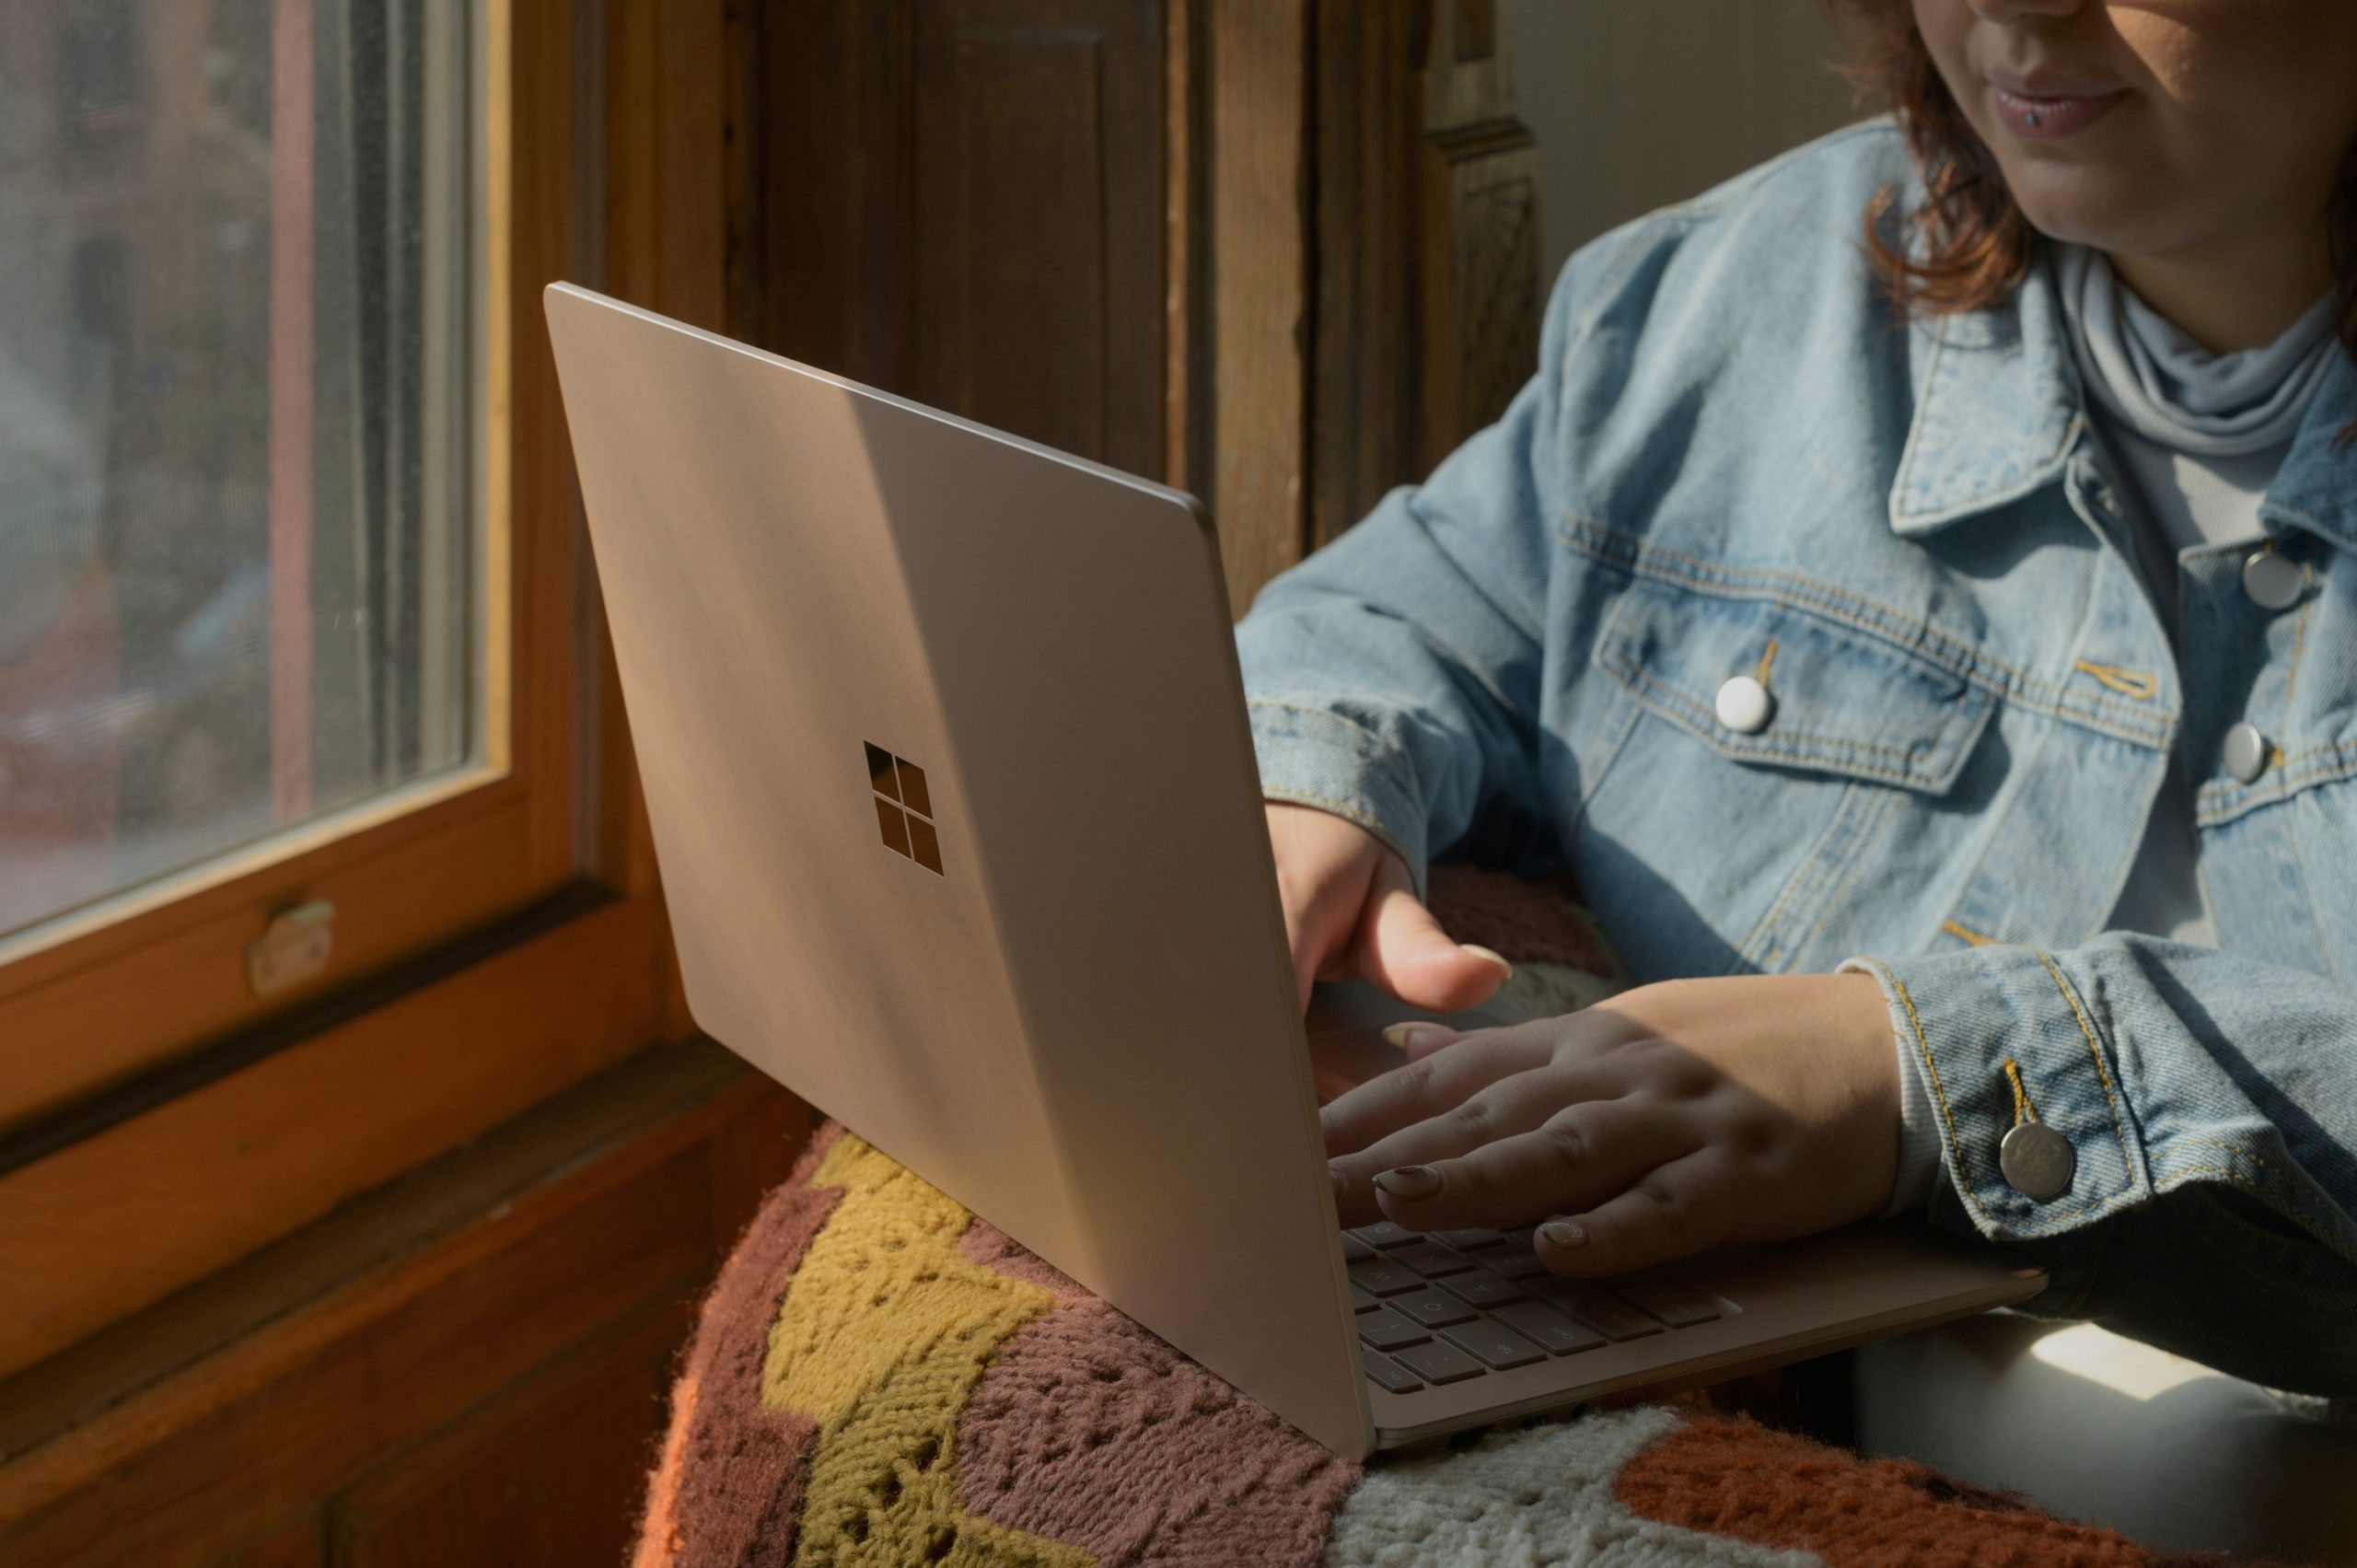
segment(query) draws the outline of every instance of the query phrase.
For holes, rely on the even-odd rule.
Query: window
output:
[[[132,0],[46,0],[18,23],[50,21],[61,54],[59,120],[67,141],[94,122],[136,125],[140,140],[114,145],[101,172],[78,158],[19,161],[0,179],[0,366],[13,414],[0,437],[10,561],[0,586],[0,936],[474,761],[480,648],[467,215],[462,96],[425,91],[427,75],[463,79],[464,54],[447,18],[398,0],[343,0],[302,12],[248,0],[172,6],[168,36],[143,49]],[[239,81],[237,61],[273,61],[266,95]],[[273,38],[287,22],[312,24],[310,39]],[[372,34],[380,47],[356,50],[334,35]],[[321,73],[320,54],[358,68]]]
[[[110,847],[110,874],[0,935],[0,1380],[656,1041],[689,1032],[611,665],[597,617],[540,290],[555,278],[586,281],[681,319],[725,330],[731,157],[725,38],[717,6],[610,0],[128,0],[142,104],[123,120],[143,159],[198,133],[243,135],[241,156],[155,190],[159,206],[219,201],[232,180],[271,182],[270,214],[309,201],[310,285],[289,291],[275,254],[304,230],[256,227],[239,253],[269,270],[258,337],[187,331],[173,342],[191,360],[261,377],[308,308],[308,409],[216,401],[218,447],[182,443],[182,462],[226,471],[235,433],[261,420],[265,490],[223,509],[263,543],[260,612],[223,640],[261,638],[246,678],[269,693],[280,645],[311,652],[304,703],[221,702],[192,745],[246,763],[215,770],[215,819],[249,815],[183,853],[134,862]],[[84,0],[0,3],[0,248],[106,203],[110,174],[35,212],[19,202],[60,180],[63,19],[103,9]],[[229,287],[194,246],[157,273],[120,224],[55,250],[40,298],[84,334],[138,342],[153,288],[197,323]],[[33,552],[12,495],[0,496],[0,582]],[[96,783],[132,796],[156,781],[118,760]],[[293,126],[311,127],[307,178],[281,159]],[[310,619],[305,640],[273,641],[282,610]],[[308,482],[307,505],[273,511],[270,492]],[[0,360],[15,353],[19,321],[0,303]],[[282,794],[292,761],[309,760],[306,791]],[[219,551],[192,526],[163,547]],[[118,799],[103,833],[139,831]],[[110,440],[153,439],[108,414]],[[137,656],[157,661],[186,645],[166,638]],[[0,456],[0,489],[30,472]]]
[[[491,136],[507,86],[489,68],[497,0],[24,0],[0,9],[0,1130],[519,907],[573,877],[575,598],[561,453],[514,473],[496,412],[508,393],[507,202]],[[273,913],[298,905],[319,923],[320,970],[249,962]],[[535,483],[533,517],[513,517],[518,482]]]

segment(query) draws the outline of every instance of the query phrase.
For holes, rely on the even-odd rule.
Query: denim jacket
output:
[[[1568,867],[1635,978],[1829,970],[1856,957],[1884,985],[1897,1040],[1933,1090],[1944,1166],[1929,1217],[2049,1267],[2053,1283],[2031,1310],[2091,1319],[2280,1388],[2357,1397],[2357,447],[2334,439],[2357,415],[2357,366],[2339,353],[2260,512],[2305,586],[2289,609],[2262,609],[2243,587],[2244,550],[2196,548],[2180,555],[2181,631],[2173,649],[2097,461],[2049,271],[2041,263],[2004,306],[1903,322],[1872,284],[1858,226],[1877,191],[1922,192],[1896,130],[1885,120],[1848,129],[1603,237],[1571,257],[1545,308],[1538,373],[1497,423],[1260,593],[1237,632],[1264,794],[1354,819],[1401,853],[1418,880],[1435,854],[1537,876]],[[2216,949],[2106,930],[2173,755],[2189,780]],[[1999,1144],[2025,1115],[2066,1137],[2074,1161],[2068,1190],[2040,1201],[2006,1180]],[[2245,783],[2222,760],[2225,732],[2247,720],[2266,738],[2264,768]],[[1728,710],[1719,695],[1738,676],[1765,685],[1768,715]]]

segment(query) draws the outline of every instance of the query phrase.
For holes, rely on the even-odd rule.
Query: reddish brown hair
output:
[[[1909,0],[1824,0],[1829,11],[1852,13],[1863,22],[1869,61],[1857,74],[1863,87],[1878,87],[1895,112],[1928,194],[1922,205],[1894,224],[1895,190],[1876,197],[1864,218],[1865,241],[1875,275],[1898,304],[1910,313],[1945,314],[1984,308],[2007,298],[2027,273],[2038,237],[2013,199],[1994,156],[1966,119],[1938,72],[1916,26]],[[2350,354],[2357,356],[2357,141],[2345,153],[2327,214],[2328,253],[2338,282],[2339,338]],[[1921,255],[1908,255],[1908,227],[1924,241]]]

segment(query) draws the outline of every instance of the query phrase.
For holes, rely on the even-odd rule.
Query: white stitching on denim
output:
[[[1268,698],[1248,698],[1248,709],[1260,708],[1299,714],[1330,723],[1365,738],[1380,755],[1389,757],[1398,750],[1376,731],[1344,714],[1329,708],[1317,707]]]
[[[1775,939],[1786,910],[1805,890],[1813,894],[1830,874],[1820,867],[1855,839],[1857,819],[1870,808],[1870,800],[1894,804],[1898,796],[1853,780],[1847,780],[1824,830],[1814,839],[1804,864],[1789,877],[1772,907],[1746,934],[1737,947],[1736,960],[1727,972],[1735,973],[1764,942],[1770,945],[1770,953],[1763,957],[1761,967],[1773,967],[1784,951],[1784,944]]]
[[[2202,786],[2196,794],[2197,821],[2201,826],[2217,826],[2325,784],[2333,783],[2357,772],[2357,740],[2342,740],[2291,754],[2270,770],[2259,784],[2245,784],[2217,781]],[[2320,765],[2301,766],[2320,758],[2328,759]]]
[[[2034,947],[2030,949],[2051,977],[2073,1013],[2095,1063],[2123,1158],[2125,1178],[2132,1189],[2136,1177],[2136,1161],[2130,1151],[2112,1084],[2097,1039],[2079,997],[2046,951]]]
[[[2139,714],[2127,703],[2066,688],[2023,671],[1983,649],[1973,649],[1924,622],[1820,579],[1779,568],[1728,566],[1634,539],[1562,511],[1553,533],[1563,545],[1636,575],[1731,598],[1768,602],[1852,627],[1946,672],[2038,712],[2149,747],[2165,747],[2174,732],[2176,714]],[[1773,591],[1779,582],[1807,597],[1788,600]],[[1661,562],[1683,562],[1690,571],[1672,570]],[[1894,627],[1916,633],[1912,642],[1895,635]],[[1595,537],[1586,540],[1564,529],[1563,523]],[[1877,617],[1892,625],[1875,625]]]
[[[1899,998],[1917,1040],[1957,1165],[1958,1173],[1964,1179],[1963,1196],[1971,1208],[1991,1225],[2006,1227],[2014,1237],[2036,1237],[2069,1228],[2070,1223],[2091,1215],[2133,1205],[2134,1175],[2131,1165],[2125,1188],[2119,1192],[2073,1209],[2005,1214],[2002,1218],[1982,1204],[1961,1146],[1960,1138],[1940,1079],[1928,1038],[1904,983],[1880,961],[1867,958],[1861,959],[1881,973]]]
[[[1851,854],[1848,874],[1829,893],[1820,908],[1817,919],[1794,950],[1795,961],[1805,958],[1821,938],[1832,915],[1843,907],[1848,891],[1866,867],[1868,857],[1865,851],[1887,828],[1890,819],[1897,811],[1900,797],[1895,795],[1886,795],[1882,810],[1868,822],[1855,850]]]
[[[2156,1174],[2153,1186],[2156,1194],[2173,1192],[2193,1183],[2189,1179],[2211,1175],[2247,1192],[2267,1206],[2288,1215],[2308,1231],[2312,1237],[2345,1260],[2354,1260],[2331,1236],[2335,1224],[2320,1218],[2308,1202],[2293,1191],[2278,1191],[2272,1184],[2264,1186],[2244,1174],[2223,1167],[2206,1165],[2171,1166],[2165,1173]],[[2335,1215],[2341,1227],[2348,1224],[2346,1216]]]
[[[1913,471],[1922,431],[1928,423],[1932,391],[1935,386],[1940,366],[1948,343],[1946,321],[1941,319],[1933,334],[1933,342],[1926,367],[1922,391],[1917,394],[1908,436],[1886,505],[1887,519],[1894,529],[1905,515],[1900,509],[1900,498],[1911,487]]]
[[[1582,768],[1583,790],[1577,804],[1577,814],[1565,827],[1566,836],[1575,834],[1597,792],[1611,774],[1637,726],[1648,709],[1631,693],[1625,693],[1625,714],[1617,735],[1597,749],[1601,764],[1594,769]]]
[[[1745,935],[1736,947],[1736,964],[1746,963],[1759,943],[1771,937],[1780,917],[1799,889],[1815,879],[1815,872],[1829,852],[1829,846],[1848,837],[1845,830],[1863,788],[1856,781],[1846,783],[1826,827],[1811,845],[1806,858],[1787,881],[1771,906]]]
[[[1594,545],[1556,530],[1558,539],[1582,552],[1619,564],[1637,575],[1682,584],[1704,592],[1734,590],[1726,596],[1762,600],[1817,613],[1864,632],[1954,675],[2007,696],[2042,696],[2058,713],[2078,704],[2115,714],[2136,729],[2154,729],[2162,722],[2031,675],[1982,649],[1971,648],[1922,621],[1852,593],[1836,584],[1782,568],[1733,566],[1647,542],[1564,512],[1561,519],[1598,537]],[[1772,592],[1747,588],[1743,578],[1786,583],[1817,595],[1824,603],[1794,603],[1777,598]],[[1917,634],[1907,640],[1872,623],[1872,615]],[[1693,570],[1683,574],[1646,564],[1649,559],[1680,562]],[[1997,670],[2006,681],[1991,681],[1980,671]]]
[[[1362,807],[1313,791],[1287,786],[1279,786],[1272,790],[1263,788],[1263,801],[1306,805],[1328,810],[1365,829],[1409,864],[1413,864],[1405,845],[1399,841],[1389,828],[1376,819]],[[1422,896],[1420,889],[1418,895],[1421,903]]]
[[[1697,737],[1724,754],[1740,760],[1776,759],[1798,765],[1839,770],[1902,785],[1941,788],[1939,775],[1908,772],[1829,753],[1837,748],[1906,756],[1892,749],[1805,737],[1801,745],[1821,747],[1825,752],[1812,752],[1789,744],[1757,741],[1740,749],[1704,730]],[[1622,682],[1638,703],[1681,728],[1693,728],[1675,710],[1649,700],[1636,683],[1641,682],[1661,692],[1670,703],[1685,706],[1697,714],[1702,711],[1681,694],[1665,686],[1642,668],[1625,673],[1607,663],[1607,673]]]
[[[1558,519],[1596,537],[1593,544],[1555,528],[1556,537],[1565,544],[1641,575],[1711,591],[1713,579],[1729,590],[1747,586],[1742,579],[1757,579],[1762,584],[1787,583],[1818,595],[1826,603],[1804,604],[1777,599],[1767,591],[1730,592],[1722,597],[1765,600],[1812,611],[1869,633],[1898,650],[1965,679],[1974,679],[1974,665],[1984,664],[2011,675],[2016,673],[1995,657],[1976,652],[1924,621],[1854,594],[1836,584],[1782,568],[1733,566],[1636,539],[1564,511]],[[1871,622],[1869,612],[1916,634],[1904,639]],[[1650,560],[1678,562],[1692,569],[1686,574],[1646,565]],[[1925,644],[1943,645],[1950,653]]]
[[[2257,1154],[2215,1141],[2199,1137],[2180,1135],[2168,1140],[2171,1144],[2202,1147],[2216,1150],[2232,1157],[2247,1160],[2263,1170],[2271,1168],[2270,1162]]]

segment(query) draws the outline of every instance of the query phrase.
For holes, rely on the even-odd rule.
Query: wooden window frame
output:
[[[481,51],[484,190],[479,206],[482,305],[481,464],[473,517],[486,565],[482,762],[296,826],[257,845],[0,940],[0,1128],[21,1123],[100,1091],[192,1046],[249,1028],[285,1008],[354,982],[553,891],[576,876],[574,667],[580,619],[575,599],[536,590],[545,582],[570,581],[575,565],[564,459],[543,441],[511,444],[508,413],[548,396],[537,342],[539,301],[516,287],[513,236],[570,231],[570,178],[514,186],[508,144],[511,109],[556,85],[512,74],[509,0],[484,0],[471,53]],[[248,987],[244,953],[273,912],[315,899],[334,904],[334,948],[327,970],[294,996],[260,999]],[[281,17],[308,17],[308,0],[280,0]]]
[[[597,611],[540,291],[552,279],[586,279],[656,308],[714,327],[726,324],[726,25],[719,0],[484,0],[491,342],[486,480],[510,550],[491,552],[490,602],[512,666],[485,725],[505,772],[424,803],[403,796],[323,843],[299,834],[170,901],[12,958],[0,971],[0,1378],[34,1363],[654,1042],[689,1033],[610,655]],[[323,897],[339,908],[333,971],[287,1008],[269,1011],[244,995],[243,950],[275,909]],[[46,1059],[83,1053],[97,1066],[78,1072]]]

